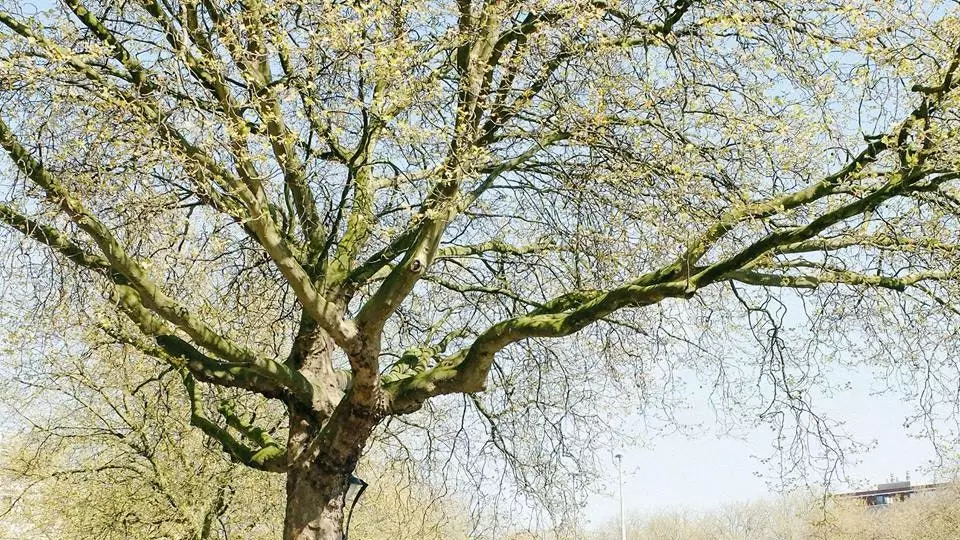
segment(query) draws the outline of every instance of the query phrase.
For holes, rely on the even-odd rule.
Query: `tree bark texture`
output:
[[[288,466],[286,488],[286,508],[283,540],[343,540],[345,498],[351,475],[355,469],[365,444],[382,415],[380,411],[370,411],[352,404],[347,385],[333,368],[332,357],[335,347],[329,335],[308,322],[302,325],[287,363],[312,381],[314,394],[311,404],[289,402]]]
[[[310,463],[304,466],[292,469],[287,473],[286,494],[287,498],[283,540],[342,540],[344,520],[344,497],[348,484],[349,473],[341,473],[323,468],[319,463]]]

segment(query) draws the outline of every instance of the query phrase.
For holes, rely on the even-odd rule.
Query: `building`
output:
[[[905,481],[896,481],[878,485],[876,489],[839,494],[837,496],[842,498],[859,499],[865,502],[866,506],[881,506],[903,501],[917,494],[929,493],[944,489],[950,484],[946,483],[937,483],[912,485],[909,479]]]

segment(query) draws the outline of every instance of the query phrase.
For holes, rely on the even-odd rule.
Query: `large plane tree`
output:
[[[548,340],[599,327],[655,342],[664,336],[663,306],[735,306],[771,352],[760,368],[782,403],[802,403],[805,380],[786,373],[781,335],[759,315],[771,312],[758,298],[786,289],[828,295],[848,313],[881,318],[884,300],[920,322],[950,311],[957,273],[960,25],[954,7],[934,2],[873,1],[421,0],[62,0],[55,5],[0,0],[0,144],[3,148],[0,217],[8,235],[6,267],[38,279],[36,309],[83,301],[103,335],[165,363],[182,376],[191,421],[237,462],[286,476],[285,540],[341,539],[344,492],[370,435],[389,418],[413,413],[440,396],[458,393],[479,401],[489,385],[522,394],[523,373],[562,370],[577,353],[555,355]],[[284,426],[262,426],[226,395],[283,404]],[[704,329],[726,324],[716,316],[672,320]],[[634,353],[628,339],[606,351],[608,358]],[[39,296],[40,287],[70,282],[70,287]],[[582,385],[603,384],[599,377],[583,377]],[[609,368],[597,356],[596,373]]]

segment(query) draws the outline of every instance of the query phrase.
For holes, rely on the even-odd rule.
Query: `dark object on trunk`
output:
[[[346,521],[343,534],[343,540],[348,540],[349,530],[353,511],[355,507],[368,485],[365,481],[351,474],[348,480],[348,485],[343,495],[343,507],[346,508],[348,495],[353,491],[355,494],[346,517]],[[355,490],[350,489],[355,486],[357,486]]]

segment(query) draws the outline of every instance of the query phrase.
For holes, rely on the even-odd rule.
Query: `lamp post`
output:
[[[623,455],[620,452],[614,455],[617,462],[618,473],[619,493],[620,528],[621,536],[621,540],[626,540],[626,534],[624,510],[623,493],[622,462]]]

